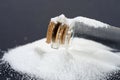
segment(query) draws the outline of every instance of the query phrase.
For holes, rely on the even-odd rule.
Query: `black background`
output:
[[[65,14],[67,17],[72,18],[78,16],[83,16],[95,19],[109,24],[118,27],[120,27],[120,0],[0,0],[0,47],[1,51],[4,51],[5,51],[11,48],[31,42],[42,38],[46,36],[47,27],[49,22],[50,18],[53,17],[57,16],[61,14]],[[1,58],[3,54],[3,53],[1,52],[0,55]]]

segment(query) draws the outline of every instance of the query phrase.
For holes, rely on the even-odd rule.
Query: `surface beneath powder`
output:
[[[21,46],[15,48],[10,50],[4,54],[3,59],[3,60],[8,62],[13,69],[19,72],[25,73],[33,75],[37,75],[35,76],[44,80],[106,80],[106,78],[111,72],[119,70],[119,64],[120,66],[119,60],[120,62],[120,56],[112,52],[110,52],[111,48],[105,46],[99,43],[89,40],[81,38],[74,38],[69,48],[67,49],[61,46],[58,50],[54,49],[51,48],[50,45],[49,45],[45,43],[46,39],[43,39]]]

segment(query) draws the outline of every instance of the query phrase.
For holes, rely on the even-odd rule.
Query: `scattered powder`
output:
[[[111,49],[99,43],[89,40],[81,38],[74,38],[71,45],[70,46],[67,50],[63,48],[62,47],[57,50],[55,49],[51,49],[49,45],[45,43],[46,39],[42,39],[32,43],[27,44],[23,46],[15,47],[17,48],[12,49],[6,53],[4,55],[2,59],[10,64],[13,69],[19,72],[35,75],[41,79],[46,80],[106,80],[107,75],[112,72],[118,70],[119,70],[119,68],[118,66],[120,65],[119,60],[120,62],[120,56],[117,55],[117,54],[110,52]]]

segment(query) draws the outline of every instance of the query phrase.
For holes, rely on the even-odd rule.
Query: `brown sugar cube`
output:
[[[47,38],[46,42],[49,43],[51,42],[52,38],[53,29],[55,28],[55,23],[54,22],[50,22],[48,26],[47,34],[46,38]]]

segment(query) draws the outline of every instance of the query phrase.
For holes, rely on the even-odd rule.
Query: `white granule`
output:
[[[29,73],[27,74],[35,75],[40,78],[44,80],[106,80],[105,78],[107,75],[108,74],[112,72],[112,71],[119,70],[120,60],[120,56],[114,53],[110,52],[110,48],[103,45],[99,43],[89,40],[81,38],[74,38],[71,45],[70,46],[67,50],[63,48],[59,48],[58,50],[54,49],[51,49],[50,45],[46,44],[46,39],[42,39],[32,43],[26,44],[27,45],[17,47],[11,50],[4,54],[3,59],[4,60],[8,62],[14,70],[24,73]]]
[[[70,28],[71,27],[74,27],[74,22],[80,22],[85,24],[89,26],[89,27],[100,28],[107,28],[111,26],[107,24],[96,20],[94,19],[92,19],[80,16],[73,18],[69,19],[71,18],[66,18],[64,14],[61,15],[53,18],[51,18],[51,21],[56,23],[59,22],[63,23],[64,24],[68,24]]]
[[[81,22],[91,27],[98,28],[106,28],[110,27],[108,24],[98,21],[97,20],[84,17],[81,16],[79,17],[74,18],[75,23],[76,21]]]
[[[59,22],[63,24],[66,24],[68,20],[64,15],[63,13],[62,15],[52,18],[51,17],[51,21],[56,23]]]

